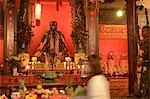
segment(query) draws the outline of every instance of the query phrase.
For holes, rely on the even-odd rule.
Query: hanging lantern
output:
[[[40,25],[41,13],[41,5],[39,0],[37,0],[36,6],[35,9],[35,13],[36,25],[39,26]]]

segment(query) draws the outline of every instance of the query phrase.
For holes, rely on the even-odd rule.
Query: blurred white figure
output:
[[[99,57],[95,55],[91,55],[93,56],[90,56],[88,62],[89,60],[89,71],[92,75],[93,73],[93,78],[92,76],[88,82],[87,95],[89,99],[110,99],[110,92],[109,83],[106,78],[102,73],[99,62]]]

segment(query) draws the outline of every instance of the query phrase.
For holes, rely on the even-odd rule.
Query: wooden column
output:
[[[86,0],[84,2],[85,7],[84,12],[85,10],[85,18],[86,26],[86,30],[85,30],[87,33],[88,35],[88,8],[89,2],[90,1]],[[89,57],[89,42],[87,38],[86,43],[86,53]]]
[[[129,67],[129,94],[132,94],[130,95],[134,94],[135,90],[134,91],[135,83],[135,79],[136,75],[135,77],[136,69],[136,60],[137,52],[136,37],[136,27],[137,23],[136,18],[136,0],[127,0],[127,21],[128,37],[128,55],[129,59],[128,57]]]
[[[89,46],[88,52],[89,50],[88,55],[90,55],[94,54],[99,55],[99,37],[98,33],[99,35],[98,26],[99,22],[98,24],[99,14],[99,6],[98,8],[99,3],[98,5],[99,2],[96,0],[95,4],[90,6],[88,10],[88,32],[89,36],[88,41],[88,48]]]
[[[6,63],[6,58],[12,55],[14,55],[14,50],[15,52],[14,48],[15,49],[14,45],[14,41],[15,25],[15,16],[16,18],[15,13],[15,0],[11,1],[7,0],[5,1],[4,16],[4,62],[3,73],[6,74],[8,69],[8,67]]]

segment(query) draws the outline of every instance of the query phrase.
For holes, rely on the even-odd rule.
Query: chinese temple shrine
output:
[[[149,23],[150,17],[150,4],[149,0],[0,0],[0,99],[130,99],[150,99],[150,27]],[[98,56],[98,62],[100,66],[101,74],[105,77],[109,84],[110,98],[94,98],[88,96],[88,88],[89,81],[95,74],[89,70],[91,70],[89,61],[89,57],[93,55]],[[101,93],[106,90],[94,91],[97,93]],[[92,82],[96,84],[100,84],[103,82]]]

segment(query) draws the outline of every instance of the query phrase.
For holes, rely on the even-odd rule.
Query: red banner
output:
[[[13,55],[14,51],[14,7],[9,7],[7,13],[7,56],[9,56]]]
[[[88,24],[89,30],[89,53],[90,55],[95,54],[96,54],[96,27],[95,29],[96,25],[96,10],[94,9],[89,9],[89,16],[88,14],[89,20],[88,19],[89,26]]]

